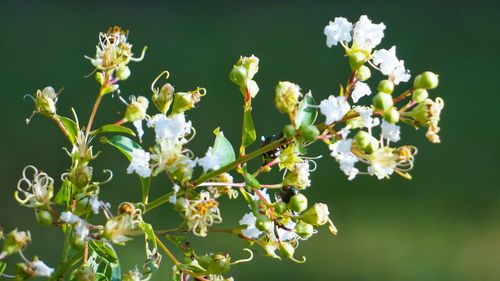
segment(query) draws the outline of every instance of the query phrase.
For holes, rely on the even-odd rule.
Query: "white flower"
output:
[[[376,175],[378,179],[383,179],[387,177],[393,173],[396,167],[397,163],[397,156],[393,153],[394,149],[387,147],[381,147],[370,155],[370,159],[371,166],[367,168],[370,175]]]
[[[361,122],[363,127],[370,128],[377,126],[380,124],[380,120],[378,118],[374,118],[372,117],[373,111],[373,109],[369,107],[358,106],[355,110],[360,114]]]
[[[288,229],[285,229],[278,227],[278,230],[277,230],[280,241],[289,241],[294,239],[297,238],[298,235],[293,231],[295,228],[296,223],[294,221],[290,220],[286,223],[285,227]],[[270,235],[272,239],[276,239],[274,233],[274,231],[270,231]]]
[[[148,127],[155,127],[156,142],[160,142],[164,140],[174,140],[178,141],[185,142],[184,135],[191,133],[191,122],[186,122],[185,118],[184,113],[179,113],[171,117],[167,117],[162,114],[158,114],[152,117],[147,123]]]
[[[355,83],[354,89],[352,92],[352,99],[354,103],[357,103],[360,98],[364,96],[368,96],[372,93],[370,88],[366,83],[358,81],[358,82]]]
[[[175,184],[172,188],[173,190],[173,194],[168,198],[170,199],[168,199],[171,204],[176,204],[177,200],[177,194],[180,189],[179,185]]]
[[[138,174],[139,176],[144,177],[148,177],[151,175],[151,171],[149,165],[150,157],[150,153],[143,151],[145,150],[139,149],[135,149],[135,147],[132,151],[132,159],[127,169],[127,173],[129,173],[129,174],[134,172]]]
[[[330,21],[328,25],[324,29],[324,33],[327,38],[326,44],[330,49],[333,45],[337,46],[338,42],[350,42],[352,39],[351,34],[353,25],[346,19],[342,17],[336,17],[334,21]]]
[[[380,70],[383,74],[388,76],[391,81],[397,86],[400,82],[407,82],[410,78],[409,70],[405,69],[403,60],[399,60],[396,56],[396,47],[394,46],[389,49],[390,50],[382,49],[374,51],[372,58],[373,64],[378,65]]]
[[[326,117],[325,124],[328,125],[332,124],[333,122],[340,121],[344,116],[350,109],[350,106],[345,97],[341,96],[337,97],[330,95],[327,99],[323,100],[319,105],[320,111]]]
[[[384,36],[384,31],[386,27],[383,23],[377,24],[373,24],[371,20],[365,15],[362,15],[359,19],[359,21],[355,24],[353,32],[353,41],[360,49],[365,50],[370,50],[374,48],[379,45],[381,41]]]
[[[209,147],[204,157],[197,159],[197,161],[198,165],[202,166],[202,167],[204,171],[205,172],[209,170],[215,170],[219,168],[220,168],[221,163],[222,159],[220,155],[215,151],[214,151],[212,147]]]
[[[351,150],[353,139],[342,139],[330,145],[329,147],[331,151],[331,156],[335,158],[339,162],[341,170],[347,175],[349,180],[352,180],[359,173],[358,169],[354,167],[355,163],[359,161],[358,157],[351,152]]]
[[[245,224],[246,228],[242,230],[242,234],[247,237],[252,238],[258,238],[262,233],[263,232],[256,228],[256,219],[255,215],[251,212],[246,214],[239,220],[239,224],[243,226]]]
[[[94,214],[98,214],[100,209],[101,203],[98,198],[97,196],[91,196],[89,199],[89,204],[91,208],[94,213]]]
[[[143,134],[144,136],[144,131],[142,125],[142,120],[135,120],[137,121],[133,121],[133,124],[136,129],[138,138],[141,139],[142,139]]]
[[[254,80],[247,80],[246,85],[248,91],[251,97],[254,98],[257,94],[259,92],[259,88],[257,84]]]
[[[34,269],[32,277],[50,277],[54,271],[54,269],[47,266],[43,261],[37,260],[32,262],[31,263]]]
[[[297,175],[297,185],[298,185],[304,188],[310,186],[311,182],[310,180],[309,161],[306,160],[306,161],[295,164],[294,168],[293,173]]]
[[[389,123],[384,120],[383,119],[381,126],[382,131],[381,133],[383,137],[393,142],[396,142],[400,140],[400,126],[390,123]]]
[[[64,222],[69,224],[73,224],[81,221],[82,219],[72,213],[72,212],[67,211],[60,214],[60,220]]]
[[[190,159],[189,156],[184,153],[182,149],[182,144],[175,140],[165,140],[153,147],[152,152],[151,158],[152,162],[151,169],[154,176],[158,175],[161,172],[166,171],[170,173],[174,173],[176,171],[181,168],[186,168],[186,174],[190,174],[190,170],[196,165],[196,162]]]
[[[60,220],[63,222],[74,225],[75,227],[75,232],[79,237],[84,238],[88,236],[90,231],[88,227],[88,225],[84,220],[79,217],[68,211],[64,212],[60,215]]]

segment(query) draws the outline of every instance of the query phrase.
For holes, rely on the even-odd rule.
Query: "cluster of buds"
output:
[[[259,91],[259,88],[257,84],[253,79],[255,75],[259,69],[259,60],[260,59],[253,55],[249,57],[240,57],[240,58],[233,67],[230,73],[229,77],[231,81],[240,87],[240,90],[246,100],[248,100],[255,97]]]

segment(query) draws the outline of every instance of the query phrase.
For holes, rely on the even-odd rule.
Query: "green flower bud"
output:
[[[328,207],[326,204],[322,203],[317,203],[312,207],[310,208],[303,213],[302,212],[301,218],[303,222],[308,223],[314,226],[318,226],[326,224],[329,220],[329,212]]]
[[[231,258],[226,254],[214,254],[212,257],[211,261],[209,264],[207,269],[208,273],[220,275],[221,274],[229,271],[230,269],[230,264]]]
[[[133,122],[138,120],[142,120],[146,117],[146,113],[149,103],[149,102],[146,97],[140,96],[136,99],[136,100],[132,101],[128,106],[125,113],[125,119],[130,122]]]
[[[384,119],[388,122],[394,124],[398,122],[399,122],[400,113],[394,106],[384,112]]]
[[[166,113],[169,109],[174,99],[174,94],[175,90],[173,86],[169,83],[165,83],[162,87],[159,92],[157,91],[153,93],[152,97],[152,101],[155,106],[161,113],[166,114]]]
[[[300,91],[300,87],[296,84],[290,82],[284,81],[280,81],[276,87],[275,104],[276,107],[280,112],[288,114],[292,112],[295,108],[298,103],[298,100],[301,95]]]
[[[355,143],[359,148],[368,153],[371,153],[379,147],[379,143],[376,138],[375,138],[367,132],[365,131],[361,131],[360,129],[354,138]]]
[[[363,65],[357,70],[356,75],[357,80],[361,81],[365,81],[368,80],[371,76],[371,72],[370,68],[364,65]]]
[[[41,224],[42,225],[51,225],[53,221],[53,220],[52,216],[50,212],[46,210],[39,210],[36,214],[37,222]]]
[[[240,86],[246,84],[247,75],[247,71],[245,67],[240,65],[234,65],[231,71],[230,72],[229,77],[230,81]]]
[[[186,209],[188,205],[187,199],[183,197],[179,197],[181,198],[177,198],[176,203],[175,201],[174,209],[181,213],[183,213]]]
[[[80,281],[95,281],[96,279],[95,273],[91,267],[87,265],[82,265],[81,267],[76,270],[73,274],[74,279],[71,280]]]
[[[290,125],[286,125],[283,129],[283,133],[286,138],[291,138],[295,137],[296,133],[295,127],[294,126],[289,124]]]
[[[103,85],[105,80],[105,74],[102,72],[96,72],[95,77],[96,81],[101,85]]]
[[[307,209],[308,202],[307,197],[300,193],[298,193],[290,198],[290,200],[288,204],[288,207],[293,211],[299,213]]]
[[[416,76],[414,82],[414,87],[416,88],[429,89],[433,89],[437,87],[439,83],[439,76],[433,72],[427,71],[423,73]]]
[[[304,139],[307,142],[312,142],[316,140],[320,133],[316,126],[312,125],[303,125],[299,128],[300,134]]]
[[[276,202],[274,205],[274,208],[275,212],[279,214],[284,214],[282,213],[286,212],[287,208],[286,203],[281,201],[280,202]]]
[[[196,90],[188,92],[179,92],[175,94],[173,105],[172,113],[175,114],[183,112],[191,109],[195,107],[196,104],[200,101],[202,96],[206,95],[206,90],[203,88],[197,88]]]
[[[394,90],[394,84],[392,81],[388,80],[381,80],[378,85],[377,89],[379,92],[383,92],[391,95]]]
[[[115,76],[120,80],[125,80],[130,76],[131,72],[128,66],[123,64],[117,68]]]
[[[295,231],[297,235],[304,239],[308,239],[310,237],[314,234],[314,229],[313,225],[306,223],[302,221],[300,221],[296,224],[295,229]]]
[[[281,242],[279,246],[279,250],[282,256],[286,258],[293,258],[294,253],[295,249],[289,242]]]
[[[391,95],[384,92],[379,92],[373,97],[372,102],[376,109],[380,109],[384,111],[388,110],[392,105],[393,107],[393,100]]]
[[[412,100],[417,103],[420,103],[424,101],[428,98],[429,94],[428,94],[427,90],[419,88],[419,89],[414,90],[412,94]]]
[[[353,71],[358,69],[359,68],[364,64],[366,59],[366,55],[362,52],[355,52],[349,55],[349,62],[350,66]]]
[[[76,235],[74,235],[71,241],[71,244],[73,248],[78,249],[83,249],[85,244],[85,239],[83,237]]]
[[[118,84],[112,84],[107,86],[101,90],[101,95],[103,95],[111,93],[117,90],[118,90],[119,86]]]
[[[86,165],[82,166],[79,166],[74,172],[70,173],[69,177],[71,181],[75,186],[79,188],[83,188],[85,187],[91,182],[92,178],[93,171],[92,167],[90,167]]]
[[[49,86],[45,87],[42,91],[38,90],[36,94],[35,101],[35,110],[45,115],[50,117],[56,114],[56,110],[57,94],[53,88]]]
[[[29,231],[17,231],[17,229],[14,229],[5,236],[5,240],[4,240],[2,248],[2,252],[0,254],[0,259],[6,256],[17,252],[23,249],[27,246],[27,244],[31,243],[31,236]]]
[[[240,65],[244,67],[246,70],[246,78],[250,80],[251,79],[253,79],[254,75],[258,72],[259,66],[258,67],[259,62],[259,58],[253,55],[249,56],[251,57],[240,57],[236,65]]]
[[[266,231],[273,228],[273,222],[265,215],[261,214],[257,216],[255,226],[256,224],[256,228],[262,231]]]

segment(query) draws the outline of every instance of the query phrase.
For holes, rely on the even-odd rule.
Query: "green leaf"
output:
[[[253,121],[250,109],[244,112],[244,118],[243,123],[244,123],[242,147],[246,147],[253,143],[256,139],[256,132]]]
[[[304,125],[313,125],[317,117],[318,113],[316,108],[310,106],[315,106],[316,104],[314,99],[311,93],[309,91],[304,97],[300,103],[297,109],[294,122],[297,129],[301,126]]]
[[[129,138],[124,136],[117,135],[109,138],[103,137],[99,140],[103,143],[111,145],[118,149],[121,152],[127,157],[130,161],[132,157],[132,153],[133,149],[142,149],[142,147],[134,141]]]
[[[150,191],[151,177],[143,178],[145,177],[139,177],[141,182],[142,198],[142,203],[147,205],[149,196]]]
[[[119,281],[121,278],[121,270],[118,258],[114,249],[109,242],[101,241],[89,241],[89,253],[88,264],[96,273],[100,277],[96,280],[102,280]]]
[[[3,273],[7,265],[5,262],[0,261],[0,275]]]
[[[249,187],[253,189],[257,189],[260,188],[260,184],[256,178],[252,175],[249,173],[248,172],[245,176],[245,186]]]
[[[90,134],[92,136],[104,133],[123,133],[128,134],[132,136],[135,136],[135,134],[133,130],[127,127],[119,125],[111,124],[107,124],[98,129],[91,131]]]
[[[234,150],[231,144],[225,137],[221,131],[218,128],[213,131],[216,136],[213,148],[214,152],[221,157],[221,166],[223,166],[232,162],[236,159]]]
[[[67,178],[65,178],[61,186],[61,187],[57,193],[54,198],[54,202],[57,204],[64,205],[68,208],[71,200],[71,196],[73,187],[71,181]]]
[[[73,145],[76,144],[76,140],[79,132],[79,128],[76,122],[71,119],[62,116],[56,115],[56,118],[59,119],[67,131],[69,135],[68,137],[70,141]]]

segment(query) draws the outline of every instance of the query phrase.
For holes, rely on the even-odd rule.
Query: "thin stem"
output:
[[[207,186],[221,186],[240,187],[244,187],[247,185],[244,183],[233,183],[215,182],[206,182],[198,185],[198,187]],[[282,184],[260,184],[260,187],[265,188],[274,189],[281,188],[282,186]]]
[[[415,89],[411,88],[405,91],[400,95],[397,97],[393,99],[393,103],[395,104],[411,95]]]
[[[81,258],[82,257],[82,253],[80,252],[78,252],[70,259],[65,262],[62,263],[51,276],[51,279],[50,277],[49,281],[53,281],[58,280],[64,275],[66,271],[73,267]]]
[[[155,231],[155,234],[158,235],[167,235],[171,233],[179,233],[192,232],[188,229],[186,228],[172,228],[174,229],[169,229],[159,230]],[[224,233],[235,234],[235,230],[230,228],[209,228],[208,227],[207,232],[220,233]]]
[[[162,242],[158,237],[155,237],[155,239],[158,244],[162,250],[163,250],[176,266],[180,264],[180,263],[177,259],[170,251]]]
[[[145,213],[157,207],[158,207],[166,202],[168,202],[170,197],[173,195],[173,192],[169,192],[164,195],[158,198],[147,204],[146,205]]]
[[[70,138],[70,136],[68,131],[64,125],[56,115],[52,116],[52,121],[53,119],[63,133],[69,140]]]
[[[99,93],[93,108],[92,111],[91,116],[90,116],[86,130],[86,135],[88,136],[91,130],[91,128],[97,112],[97,110],[99,106],[103,96],[102,93],[102,89]]]

